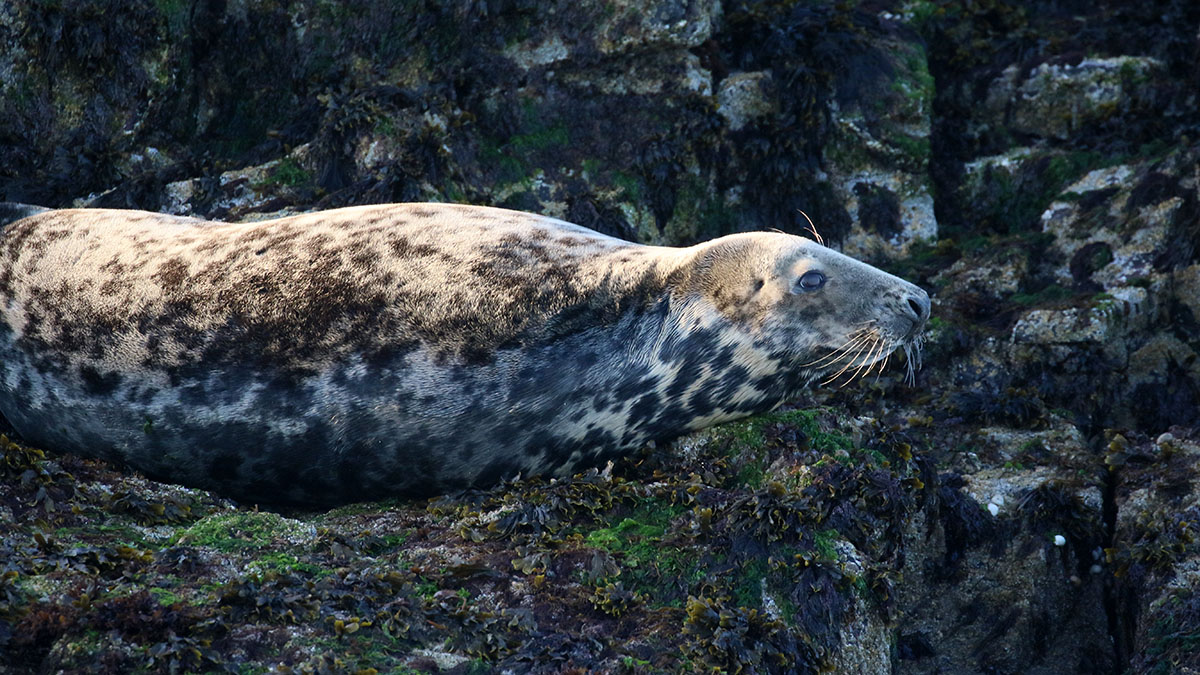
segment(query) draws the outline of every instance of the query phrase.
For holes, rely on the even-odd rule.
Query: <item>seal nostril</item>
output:
[[[929,315],[929,301],[927,296],[922,297],[910,296],[907,300],[908,305],[915,316],[918,322],[923,322],[927,320]]]
[[[910,297],[908,300],[909,307],[911,308],[918,318],[920,318],[922,314],[922,309],[920,305],[915,298]]]

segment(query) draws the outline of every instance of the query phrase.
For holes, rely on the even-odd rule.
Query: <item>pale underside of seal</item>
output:
[[[776,233],[740,233],[687,248],[643,247],[555,219],[493,208],[436,203],[355,207],[254,223],[215,223],[138,211],[87,209],[19,212],[0,234],[0,411],[26,440],[43,447],[124,462],[153,477],[210,489],[249,501],[322,505],[394,495],[421,496],[532,474],[563,474],[648,442],[773,408],[819,374],[868,367],[915,340],[929,313],[928,296],[911,284],[802,238]]]

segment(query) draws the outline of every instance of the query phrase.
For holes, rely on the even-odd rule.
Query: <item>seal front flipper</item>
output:
[[[0,202],[0,230],[12,222],[50,210],[48,208],[13,202]]]

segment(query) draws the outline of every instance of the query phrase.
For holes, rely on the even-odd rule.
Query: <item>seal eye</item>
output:
[[[815,291],[821,289],[826,282],[826,276],[822,273],[818,271],[808,271],[799,278],[798,285],[799,290],[806,291]]]

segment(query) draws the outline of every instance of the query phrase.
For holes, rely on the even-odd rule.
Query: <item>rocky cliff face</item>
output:
[[[527,481],[426,503],[371,504],[324,513],[271,513],[5,441],[0,447],[0,670],[184,669],[307,672],[365,669],[464,672],[661,671],[983,673],[1185,672],[1199,668],[1200,358],[1200,8],[1191,2],[709,2],[304,2],[185,0],[127,3],[15,1],[0,8],[0,199],[59,206],[129,207],[239,220],[367,202],[438,200],[490,204],[546,213],[633,240],[683,245],[729,232],[773,228],[804,235],[810,216],[827,242],[924,285],[934,296],[934,319],[915,387],[892,372],[841,388],[816,389],[794,409],[712,430],[568,482]]]

